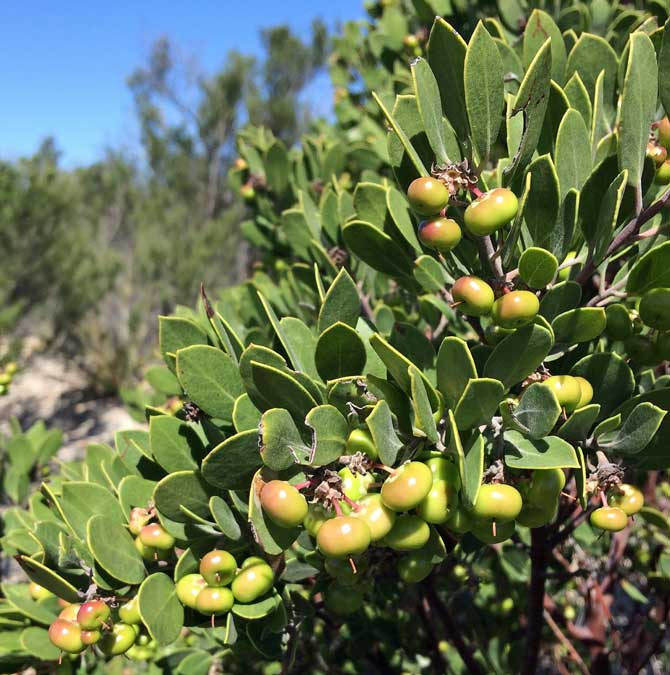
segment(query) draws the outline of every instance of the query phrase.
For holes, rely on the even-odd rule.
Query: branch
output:
[[[537,670],[541,641],[543,622],[543,614],[547,561],[547,531],[546,527],[531,529],[531,577],[528,595],[528,602],[526,614],[526,636],[525,659],[520,675],[534,675]]]
[[[589,675],[589,671],[583,660],[574,646],[565,635],[547,610],[544,610],[543,614],[544,618],[554,634],[567,651],[569,656],[576,664],[583,675]]]
[[[430,578],[422,583],[423,588],[430,605],[438,615],[446,634],[445,637],[453,644],[462,660],[471,674],[476,675],[485,675],[484,671],[474,656],[473,650],[464,640],[461,634],[461,631],[454,620],[445,604],[439,598],[432,584],[432,574]]]

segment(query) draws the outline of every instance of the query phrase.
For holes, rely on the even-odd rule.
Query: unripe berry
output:
[[[393,474],[386,478],[381,488],[381,499],[387,507],[395,511],[407,511],[416,507],[430,491],[433,479],[431,468],[420,462],[412,461],[398,468]]]
[[[640,300],[638,309],[640,318],[647,326],[661,330],[666,330],[670,329],[670,288],[655,288],[646,292]]]
[[[446,523],[446,527],[451,531],[457,534],[463,534],[469,532],[473,524],[473,520],[467,510],[463,507],[459,505],[452,510]]]
[[[575,410],[582,397],[582,390],[579,381],[574,377],[567,375],[557,375],[549,377],[542,383],[551,389],[555,394],[559,404],[568,411]]]
[[[148,510],[140,507],[136,507],[131,510],[129,518],[129,531],[136,536],[140,534],[142,528],[148,524],[152,517]]]
[[[492,317],[495,324],[504,328],[511,329],[516,329],[534,320],[539,310],[539,300],[532,292],[523,290],[519,291],[513,291],[503,295],[494,302],[492,309]]]
[[[434,482],[439,481],[447,481],[452,485],[455,491],[459,491],[461,484],[458,469],[454,462],[442,455],[443,456],[434,456],[427,458],[424,462],[431,470]]]
[[[628,523],[628,517],[622,509],[617,507],[602,507],[594,510],[590,517],[590,521],[593,526],[608,531],[619,531],[624,529]]]
[[[526,493],[526,500],[536,506],[548,511],[553,511],[559,496],[565,485],[566,481],[565,474],[561,468],[554,468],[552,469],[542,469],[533,471],[529,487]]]
[[[367,494],[367,488],[373,480],[372,474],[368,473],[364,475],[358,473],[354,474],[347,466],[337,473],[342,480],[342,492],[347,498],[355,502],[359,500]],[[342,509],[348,514],[350,510],[350,506],[345,502],[341,502]]]
[[[346,615],[351,614],[360,609],[363,603],[363,596],[355,587],[347,586],[335,581],[326,590],[324,594],[324,604],[328,610],[337,614]]]
[[[412,208],[417,214],[425,216],[431,216],[439,214],[441,210],[445,208],[449,201],[449,192],[443,182],[435,178],[427,177],[421,177],[413,180],[408,189],[407,194],[408,200]]]
[[[495,188],[476,198],[466,209],[464,216],[465,226],[470,233],[477,236],[489,235],[508,224],[516,215],[518,208],[518,200],[515,194],[506,188]]]
[[[485,520],[492,520],[503,522],[514,520],[522,509],[522,499],[520,493],[512,486],[504,484],[484,484],[480,488],[476,501],[473,508],[473,513],[477,518]]]
[[[88,646],[98,643],[102,635],[101,631],[97,630],[81,630],[81,640],[84,645]]]
[[[511,521],[498,523],[496,521],[495,534],[492,523],[489,521],[475,520],[470,531],[479,540],[487,544],[493,544],[502,542],[512,537],[515,531],[515,522]]]
[[[134,545],[144,560],[150,562],[165,560],[170,556],[170,550],[159,549],[152,546],[148,546],[144,544],[139,536],[134,539]]]
[[[581,396],[579,401],[576,407],[578,409],[587,405],[590,403],[593,397],[593,388],[589,381],[584,378],[579,376],[575,376],[574,378],[578,383],[580,387],[581,392]]]
[[[47,589],[34,582],[31,582],[28,588],[29,594],[33,600],[37,601],[44,600],[48,598],[53,597],[53,593]]]
[[[272,588],[274,583],[274,574],[270,566],[265,562],[250,565],[242,569],[233,580],[231,588],[235,600],[242,603],[250,603],[269,592]]]
[[[172,549],[175,543],[174,537],[158,523],[155,523],[144,526],[140,532],[139,537],[142,543],[146,546],[165,551]]]
[[[365,522],[370,531],[371,537],[371,541],[377,541],[383,538],[390,531],[394,524],[396,519],[396,515],[394,511],[389,508],[384,504],[380,495],[375,493],[366,496],[360,500],[358,510],[353,512],[352,516]]]
[[[199,566],[199,571],[209,586],[224,586],[229,584],[235,576],[237,569],[237,564],[234,557],[228,552],[224,550],[213,550],[203,556]]]
[[[80,608],[81,604],[76,603],[72,603],[63,608],[59,614],[58,618],[68,621],[76,623],[77,621],[77,615]]]
[[[430,536],[430,528],[426,522],[418,516],[405,514],[398,517],[393,527],[384,539],[384,543],[392,549],[400,551],[405,551],[421,549],[427,542]]]
[[[131,648],[135,642],[137,634],[133,626],[122,622],[118,622],[113,626],[111,631],[104,633],[97,645],[106,656],[114,656],[123,654]]]
[[[244,183],[240,188],[240,196],[246,201],[251,201],[255,198],[256,194],[255,188],[249,183]]]
[[[655,175],[654,182],[659,185],[667,185],[670,181],[670,161],[666,161],[659,166],[657,170]]]
[[[444,480],[434,480],[429,493],[417,506],[417,512],[422,519],[429,523],[437,524],[441,524],[447,521],[451,511],[457,500],[457,490],[454,485]]]
[[[68,653],[77,654],[84,650],[85,646],[81,637],[81,628],[77,623],[58,618],[50,626],[48,630],[48,636],[53,645],[61,650]]]
[[[360,452],[365,454],[374,461],[378,460],[379,454],[378,449],[375,444],[369,431],[365,429],[359,428],[352,431],[348,438],[345,450],[345,454],[350,455]]]
[[[196,608],[199,613],[206,615],[219,615],[230,611],[234,603],[234,597],[232,591],[228,588],[206,586],[199,593],[196,600]]]
[[[240,569],[244,569],[253,565],[260,564],[267,564],[266,560],[259,556],[250,556],[245,558],[240,566]]]
[[[82,604],[77,613],[77,621],[83,630],[98,630],[107,622],[111,614],[111,610],[107,604],[100,600],[91,600]]]
[[[515,521],[522,526],[530,528],[536,528],[547,524],[554,518],[554,510],[547,510],[533,505],[529,503],[525,503]]]
[[[234,168],[238,170],[239,171],[243,171],[247,169],[248,167],[247,161],[240,157],[239,157],[235,159],[234,164]]]
[[[317,535],[317,544],[319,549],[324,556],[334,558],[345,558],[361,554],[369,547],[371,539],[370,529],[364,520],[351,516],[338,516],[323,523]]]
[[[644,497],[642,492],[635,486],[628,484],[620,484],[619,486],[608,493],[608,504],[613,507],[619,507],[627,516],[631,516],[640,511],[644,505]]]
[[[633,334],[633,326],[631,317],[627,308],[621,303],[612,303],[606,307],[606,325],[605,332],[607,336],[614,340],[625,340]]]
[[[489,314],[493,306],[495,298],[492,288],[486,282],[479,278],[472,276],[466,276],[458,278],[452,287],[451,291],[454,302],[459,303],[458,310],[464,314],[472,316],[481,316]]]
[[[286,481],[278,480],[272,480],[264,485],[261,491],[260,499],[263,510],[276,525],[286,528],[296,527],[301,524],[307,514],[308,508],[306,499],[296,488]]]
[[[325,521],[331,518],[330,514],[319,504],[308,504],[308,511],[303,521],[303,525],[308,533],[313,537],[317,536],[319,530]]]
[[[665,162],[667,158],[667,150],[663,146],[652,143],[648,143],[646,152],[647,156],[654,161],[657,167],[661,166]]]
[[[670,122],[667,116],[660,121],[657,129],[658,135],[658,140],[661,145],[670,151]]]
[[[139,611],[139,603],[138,596],[134,596],[132,599],[119,607],[119,618],[125,623],[133,625],[140,624],[141,622],[141,617]]]
[[[176,593],[177,597],[182,604],[193,609],[196,609],[196,601],[199,594],[208,584],[202,575],[193,573],[183,576],[176,584]]]
[[[398,561],[397,568],[399,577],[406,583],[418,583],[427,577],[433,569],[433,565],[423,552],[419,551],[413,551],[404,556]]]
[[[408,34],[404,36],[403,41],[404,46],[413,49],[420,45],[417,36],[414,34]]]
[[[457,222],[450,218],[440,217],[422,221],[419,226],[418,234],[420,240],[423,245],[441,252],[450,251],[458,245],[462,237],[461,229]]]

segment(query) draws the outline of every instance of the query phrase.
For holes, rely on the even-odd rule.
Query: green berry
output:
[[[658,137],[658,142],[664,147],[668,150],[670,150],[670,122],[667,116],[660,121],[657,129]]]
[[[133,626],[122,622],[118,622],[113,626],[111,631],[104,633],[97,645],[106,656],[113,656],[123,654],[131,648],[135,642],[137,634]]]
[[[260,495],[260,499],[263,510],[276,525],[286,528],[296,527],[302,523],[308,511],[308,507],[306,499],[296,488],[286,481],[272,480],[264,485]]]
[[[146,546],[165,551],[172,549],[175,543],[174,537],[170,534],[159,523],[155,523],[144,526],[140,532],[139,537],[142,543]]]
[[[620,484],[619,486],[608,493],[608,504],[613,507],[618,507],[628,516],[634,515],[641,510],[644,505],[644,494],[636,487],[629,484]]]
[[[194,609],[196,608],[196,601],[199,594],[208,584],[202,575],[194,573],[183,576],[176,584],[176,593],[178,600],[185,606]]]
[[[568,412],[576,409],[582,397],[582,389],[578,380],[574,377],[567,375],[557,375],[549,377],[542,383],[551,389],[554,393],[560,406],[564,407]]]
[[[422,519],[429,523],[440,524],[446,522],[457,500],[457,490],[453,484],[443,480],[434,480],[429,493],[417,506],[417,512]]]
[[[593,526],[608,531],[621,531],[628,525],[628,517],[622,509],[617,507],[602,507],[594,510],[590,517],[590,521]]]
[[[357,452],[361,452],[365,454],[374,461],[378,460],[379,454],[378,449],[375,444],[369,431],[359,428],[352,431],[348,438],[345,450],[345,454],[352,455]]]
[[[235,559],[228,551],[215,549],[204,555],[200,562],[199,571],[209,586],[224,586],[229,584],[233,579],[237,570],[237,564]]]
[[[449,201],[449,193],[444,183],[435,178],[427,177],[422,177],[414,180],[410,185],[407,192],[408,200],[413,210],[418,214],[424,216],[433,216],[439,214],[441,210],[445,208]]]
[[[308,533],[313,537],[317,536],[319,530],[325,521],[331,518],[328,512],[319,504],[308,504],[308,511],[303,521],[303,525]]]
[[[490,313],[494,303],[495,297],[492,288],[484,281],[478,277],[470,276],[459,277],[452,287],[451,291],[454,302],[458,303],[458,311],[464,314],[472,316],[482,316]]]
[[[503,328],[512,329],[518,328],[534,320],[539,310],[539,301],[536,295],[529,291],[513,291],[503,295],[494,302],[492,309],[492,317],[495,324]]]
[[[77,623],[58,618],[50,626],[48,630],[48,636],[51,642],[59,649],[64,652],[75,654],[82,652],[85,647],[81,637],[81,628]]]
[[[38,601],[45,600],[48,598],[54,597],[53,593],[47,589],[41,586],[35,582],[31,582],[28,588],[29,594],[33,600]]]
[[[660,145],[653,143],[648,143],[647,146],[646,155],[655,162],[656,166],[659,167],[666,161],[668,153],[666,148]]]
[[[363,597],[361,592],[354,587],[344,585],[335,580],[326,590],[324,594],[324,604],[328,610],[337,614],[346,615],[356,612],[363,605]]]
[[[77,613],[77,621],[81,628],[85,630],[98,630],[108,621],[111,614],[111,610],[107,604],[100,600],[91,600],[82,604]]]
[[[581,392],[581,396],[579,401],[576,407],[578,409],[583,407],[587,405],[591,402],[594,393],[593,388],[589,381],[585,378],[578,376],[573,377],[578,383],[580,387]]]
[[[384,539],[384,543],[392,549],[400,551],[405,551],[421,549],[427,542],[430,536],[430,528],[426,522],[419,516],[405,514],[398,517],[393,527]]]
[[[470,233],[476,236],[482,236],[489,235],[508,224],[516,215],[518,208],[518,200],[515,194],[506,188],[495,188],[476,198],[466,209],[464,216],[465,226]]]
[[[433,478],[431,469],[422,462],[412,461],[400,467],[384,481],[381,490],[381,499],[387,507],[395,511],[407,511],[416,507],[428,494],[432,485]]]
[[[385,505],[380,495],[375,493],[366,496],[360,500],[358,510],[352,513],[353,517],[364,521],[369,528],[371,541],[377,541],[383,538],[392,528],[396,519],[396,513]]]
[[[242,568],[233,581],[231,587],[232,593],[236,601],[243,603],[250,603],[267,594],[272,588],[274,584],[274,574],[272,569],[266,562],[253,564],[243,569]]]
[[[196,610],[203,615],[218,615],[226,613],[231,610],[235,600],[232,592],[229,588],[205,586],[199,593],[196,600]]]
[[[141,623],[141,617],[139,611],[139,603],[138,596],[134,596],[131,600],[120,606],[119,611],[119,618],[125,623],[135,625]]]
[[[659,166],[656,172],[654,180],[656,184],[661,185],[667,185],[670,181],[670,161],[666,161]]]
[[[449,251],[456,247],[461,240],[462,236],[461,228],[456,221],[450,218],[443,217],[439,217],[422,221],[419,226],[418,235],[420,240],[423,245],[441,252]]]
[[[494,524],[490,521],[474,520],[470,532],[478,539],[484,543],[489,544],[495,544],[506,540],[512,537],[515,531],[515,525],[514,521],[495,523],[495,533],[494,530]]]
[[[339,516],[324,522],[317,534],[317,546],[324,556],[332,558],[345,558],[362,554],[369,547],[371,540],[371,531],[364,519],[352,516]]]
[[[494,520],[500,522],[512,521],[516,518],[522,507],[522,499],[520,493],[512,486],[504,484],[486,484],[481,486],[473,508],[473,513],[478,519],[487,520]]]
[[[433,565],[429,558],[421,551],[413,551],[400,558],[397,565],[398,574],[402,581],[406,583],[418,583],[427,577],[433,569]]]

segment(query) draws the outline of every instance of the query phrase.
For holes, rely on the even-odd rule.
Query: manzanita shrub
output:
[[[666,6],[551,2],[542,8],[501,1],[501,19],[486,15],[492,4],[452,3],[462,34],[440,16],[424,31],[427,8],[441,15],[452,12],[437,0],[416,2],[417,17],[389,1],[374,7],[378,19],[357,51],[334,53],[333,68],[340,78],[354,61],[381,85],[356,94],[351,81],[339,82],[348,112],[289,152],[265,129],[243,133],[233,179],[251,208],[244,232],[265,255],[249,282],[210,301],[204,289],[197,310],[160,318],[160,347],[166,366],[153,375],[169,402],[147,408],[148,429],[117,433],[115,447],[91,446],[84,462],[65,466],[13,521],[4,542],[34,585],[2,585],[0,653],[5,663],[62,659],[62,668],[98,669],[105,658],[123,653],[167,672],[303,672],[638,673],[653,663],[656,673],[670,667],[664,637],[670,598],[670,528],[667,512],[670,424],[670,244],[667,240],[670,50]]]

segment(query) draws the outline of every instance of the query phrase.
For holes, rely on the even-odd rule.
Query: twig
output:
[[[491,237],[489,235],[479,238],[480,255],[486,258],[490,268],[496,279],[501,280],[504,276],[501,259],[496,253]]]
[[[524,663],[521,670],[521,675],[532,675],[536,674],[541,643],[547,560],[547,530],[545,526],[531,530],[531,576],[528,594],[528,602],[526,614],[526,642]]]
[[[610,296],[619,294],[620,289],[622,289],[626,285],[628,278],[628,274],[625,277],[609,287],[608,289],[591,298],[587,304],[588,307],[599,305],[602,301]]]
[[[567,650],[570,657],[576,664],[583,675],[589,675],[589,671],[583,660],[574,646],[561,630],[554,620],[549,612],[545,609],[543,613],[544,618],[554,634],[561,643]]]

